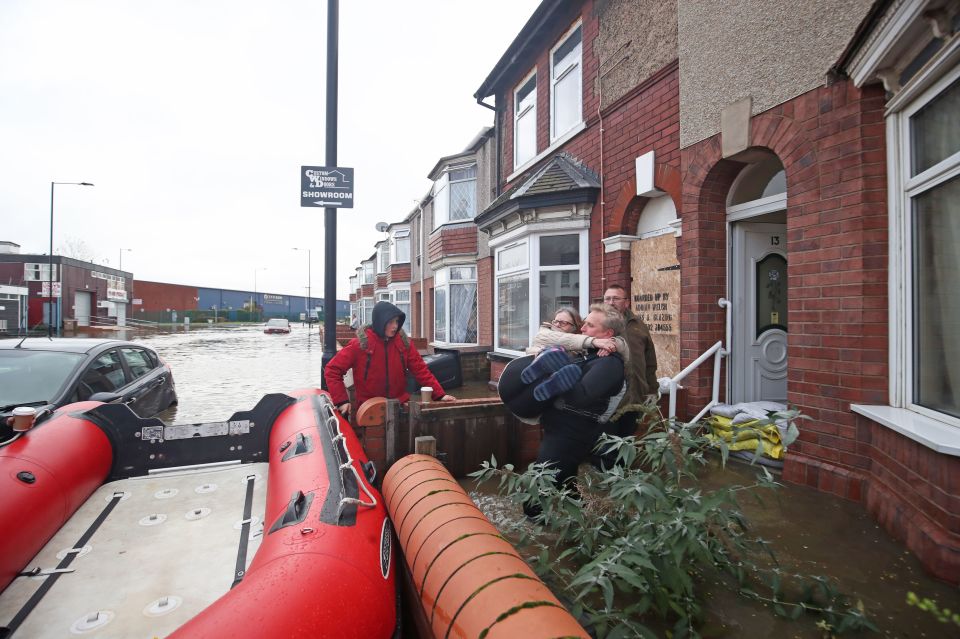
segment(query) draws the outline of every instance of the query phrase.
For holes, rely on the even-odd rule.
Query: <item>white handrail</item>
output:
[[[669,400],[668,419],[673,420],[676,416],[676,400],[677,390],[683,387],[679,384],[698,367],[710,358],[714,357],[714,367],[711,400],[689,423],[695,423],[714,406],[720,403],[719,398],[721,359],[730,355],[729,347],[731,336],[731,303],[722,297],[718,302],[719,306],[725,309],[726,323],[725,330],[726,348],[723,341],[719,341],[714,344],[673,378],[664,377],[659,380],[661,393],[669,393]]]

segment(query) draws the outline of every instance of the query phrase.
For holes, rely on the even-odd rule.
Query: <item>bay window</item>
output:
[[[449,167],[440,178],[435,181],[433,189],[434,223],[435,228],[447,223],[471,220],[476,216],[476,188],[477,168],[475,164],[467,166]]]
[[[410,315],[410,289],[407,288],[403,289],[397,289],[392,292],[393,300],[393,304],[401,311],[405,314],[409,321]]]
[[[559,307],[571,306],[582,312],[588,301],[586,288],[580,282],[587,282],[587,232],[578,230],[573,232],[532,234],[496,249],[496,301],[495,349],[518,354],[529,345],[540,324],[551,320]]]
[[[434,275],[434,341],[455,344],[477,344],[477,270],[475,265],[462,265],[438,269]]]
[[[360,303],[361,314],[360,315],[360,325],[363,326],[371,324],[372,320],[372,313],[374,305],[374,300],[371,298],[363,298]]]
[[[392,263],[406,263],[410,262],[410,229],[396,229],[393,233],[393,238],[394,250]]]
[[[365,285],[374,284],[374,264],[373,260],[362,263],[362,277],[361,284]]]
[[[557,139],[582,121],[582,25],[578,24],[551,52],[550,61],[551,101],[551,141]]]
[[[388,270],[390,262],[389,249],[389,243],[385,241],[379,244],[377,248],[377,273],[386,273]]]

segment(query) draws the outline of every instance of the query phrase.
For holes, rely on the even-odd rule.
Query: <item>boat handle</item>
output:
[[[313,498],[313,493],[305,493],[297,489],[292,495],[284,512],[271,528],[270,533],[282,528],[303,522],[308,514]]]
[[[351,460],[340,466],[341,471],[349,469],[355,477],[359,487],[370,500],[369,502],[365,502],[361,499],[348,497],[342,497],[340,504],[341,506],[346,503],[351,503],[371,508],[377,506],[377,501],[373,494],[368,489],[365,482],[357,471]]]

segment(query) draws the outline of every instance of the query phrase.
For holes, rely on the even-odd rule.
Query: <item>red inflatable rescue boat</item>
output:
[[[85,402],[63,407],[55,416],[0,449],[0,637],[244,637],[326,637],[387,638],[400,636],[391,527],[380,495],[372,485],[375,474],[351,428],[334,409],[327,393],[311,389],[265,396],[253,410],[237,413],[225,422],[168,425],[156,419],[140,419],[125,406]]]

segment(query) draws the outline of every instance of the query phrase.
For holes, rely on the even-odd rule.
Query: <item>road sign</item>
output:
[[[43,281],[42,283],[40,297],[51,297],[50,292],[50,285],[49,281]],[[61,297],[61,282],[53,282],[53,297]]]
[[[353,208],[353,183],[354,169],[341,167],[325,167],[301,166],[301,207],[348,208]]]

